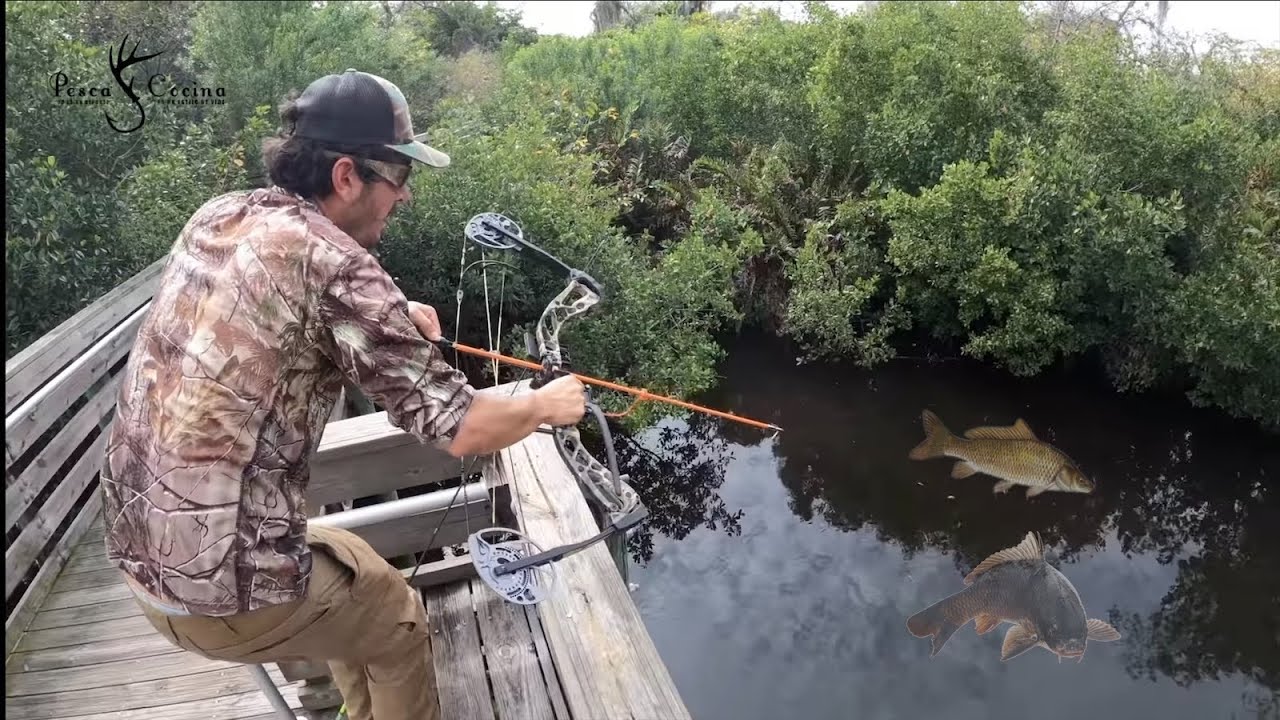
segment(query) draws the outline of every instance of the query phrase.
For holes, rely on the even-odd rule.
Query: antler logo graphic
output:
[[[130,78],[127,86],[122,77],[123,71],[133,65],[158,56],[162,52],[140,56],[136,54],[139,43],[136,42],[127,59],[124,56],[124,51],[128,36],[125,35],[117,52],[113,47],[109,59],[111,69],[117,82],[136,106],[140,115],[137,125],[124,131],[116,125],[108,113],[104,109],[104,115],[113,129],[121,133],[130,133],[140,128],[145,123],[145,110],[137,94],[133,88],[134,78]]]

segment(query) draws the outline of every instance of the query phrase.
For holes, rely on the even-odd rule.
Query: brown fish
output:
[[[1094,485],[1064,453],[1037,438],[1020,417],[1013,426],[977,427],[966,431],[963,437],[953,435],[933,411],[925,410],[922,417],[926,438],[908,454],[914,460],[949,457],[961,460],[952,469],[951,478],[965,478],[979,472],[1001,479],[992,489],[996,493],[1006,492],[1015,485],[1028,486],[1027,497],[1033,497],[1047,490],[1084,493],[1092,492]]]
[[[1029,532],[1018,546],[994,553],[972,570],[964,580],[966,588],[911,616],[906,627],[916,637],[932,636],[930,657],[934,657],[956,631],[972,620],[976,620],[976,633],[985,634],[1003,622],[1013,622],[1003,641],[1001,660],[1006,661],[1036,646],[1044,647],[1062,658],[1082,660],[1087,641],[1104,642],[1119,640],[1120,634],[1106,622],[1086,617],[1080,597],[1068,579],[1044,559],[1044,549],[1037,535]]]

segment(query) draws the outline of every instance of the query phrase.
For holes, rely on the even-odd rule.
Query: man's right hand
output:
[[[554,427],[575,425],[580,421],[585,413],[586,396],[584,384],[573,375],[565,375],[554,379],[534,392],[538,399],[539,412],[542,416],[542,421]]]

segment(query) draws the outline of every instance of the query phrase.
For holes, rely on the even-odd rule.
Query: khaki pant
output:
[[[307,540],[312,551],[313,567],[308,592],[302,600],[227,617],[169,616],[141,602],[144,612],[158,631],[176,645],[207,658],[256,664],[293,660],[328,661],[335,682],[343,696],[351,720],[438,720],[440,714],[425,609],[418,593],[407,585],[400,573],[358,536],[338,528],[310,527]]]

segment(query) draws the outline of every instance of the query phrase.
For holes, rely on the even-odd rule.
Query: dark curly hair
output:
[[[337,158],[328,153],[336,152],[364,158],[399,164],[409,164],[409,158],[383,146],[343,145],[322,142],[293,135],[297,117],[296,97],[291,97],[279,108],[282,127],[278,135],[262,140],[263,164],[271,181],[280,187],[306,198],[323,199],[333,192],[332,169]],[[357,173],[368,184],[378,179],[376,173],[362,163],[356,162]]]

